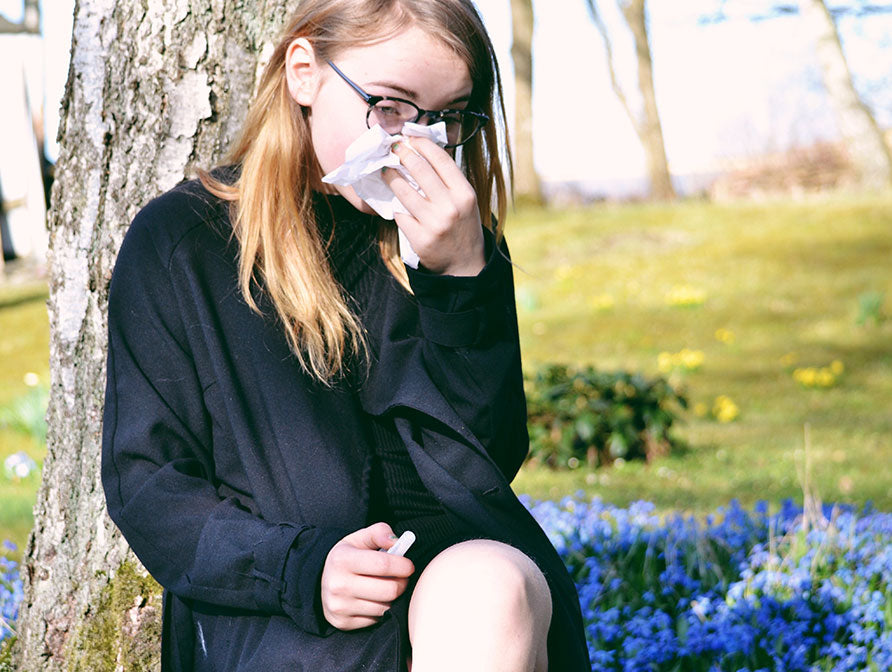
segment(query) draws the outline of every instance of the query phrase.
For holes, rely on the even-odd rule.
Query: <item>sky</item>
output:
[[[697,18],[714,11],[720,0],[652,0],[648,3],[657,98],[672,174],[709,173],[722,169],[731,160],[779,150],[819,138],[837,137],[836,123],[823,92],[811,42],[795,16],[753,23],[746,16],[767,0],[726,0],[729,21],[703,26]],[[609,84],[602,43],[583,0],[534,0],[536,23],[534,42],[534,136],[536,168],[546,182],[602,183],[641,180],[644,168],[643,151]],[[892,126],[892,14],[859,21],[847,19],[840,23],[846,54],[862,95],[866,95],[883,127]],[[46,108],[50,159],[58,153],[53,140],[67,71],[73,0],[44,0]],[[496,46],[506,90],[509,121],[513,114],[510,0],[475,0]],[[630,97],[636,94],[630,37],[621,27],[613,0],[598,0],[615,40],[614,48],[620,60],[620,77],[629,85]],[[14,21],[21,17],[22,0],[0,0],[0,12]]]

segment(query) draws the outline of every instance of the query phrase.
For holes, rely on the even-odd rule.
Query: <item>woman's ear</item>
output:
[[[314,102],[319,85],[320,74],[313,47],[306,38],[296,38],[288,47],[285,58],[285,67],[287,83],[291,97],[301,106],[310,107]]]

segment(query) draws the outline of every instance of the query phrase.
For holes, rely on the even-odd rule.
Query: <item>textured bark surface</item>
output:
[[[150,198],[172,187],[196,167],[210,167],[220,160],[243,119],[266,44],[275,41],[294,0],[79,0],[75,9],[71,62],[61,124],[61,150],[53,193],[50,260],[51,391],[47,458],[35,513],[35,526],[24,561],[26,592],[19,623],[15,655],[19,670],[148,669],[157,666],[159,608],[155,584],[131,578],[145,575],[107,516],[100,480],[100,439],[105,377],[107,289],[117,251],[131,218]],[[113,667],[96,666],[98,660],[114,661]]]
[[[835,23],[823,0],[800,0],[800,10],[814,37],[818,60],[821,66],[824,82],[838,120],[840,131],[846,142],[851,160],[858,173],[861,185],[868,189],[883,189],[892,187],[892,155],[876,122],[866,105],[862,102],[854,88],[851,75],[841,45]]]
[[[532,92],[533,82],[532,44],[534,29],[534,17],[532,0],[511,0],[512,24],[513,38],[511,52],[514,67],[515,87],[514,161],[514,189],[516,197],[523,201],[537,203],[541,202],[541,185],[534,164]]]

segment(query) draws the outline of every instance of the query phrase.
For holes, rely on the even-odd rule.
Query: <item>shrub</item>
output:
[[[668,453],[678,442],[668,434],[676,418],[676,409],[687,407],[687,399],[662,378],[648,379],[640,375],[623,372],[598,372],[592,367],[573,369],[567,366],[552,364],[540,369],[526,381],[531,461],[555,468],[576,467],[584,463],[592,467],[608,464],[617,459],[648,459]]]

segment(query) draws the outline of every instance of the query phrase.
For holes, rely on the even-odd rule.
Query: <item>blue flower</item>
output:
[[[892,516],[867,508],[859,514],[849,508],[825,506],[820,521],[807,516],[789,500],[782,503],[778,512],[770,516],[767,503],[761,502],[749,513],[735,500],[702,521],[678,516],[660,519],[653,504],[637,501],[625,509],[579,496],[563,500],[560,504],[525,502],[553,541],[577,585],[594,670],[666,672],[679,669],[701,672],[749,671],[768,672],[856,671],[866,669],[892,669]]]

